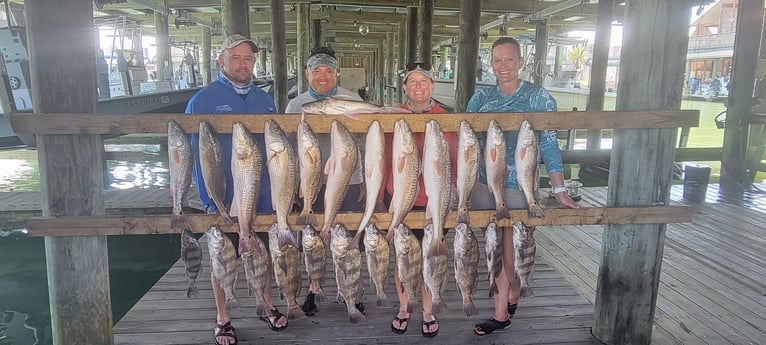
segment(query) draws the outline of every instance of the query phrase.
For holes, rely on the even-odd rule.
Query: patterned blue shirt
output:
[[[534,84],[522,80],[516,92],[510,95],[503,94],[497,86],[479,90],[471,98],[467,106],[467,112],[552,112],[557,111],[556,101],[547,90]],[[563,166],[557,140],[557,132],[552,130],[537,131],[540,151],[548,172],[563,172]],[[517,176],[514,159],[518,133],[504,128],[506,147],[508,176],[506,180],[506,188],[518,189]],[[480,169],[480,181],[486,184],[486,176],[485,169]]]

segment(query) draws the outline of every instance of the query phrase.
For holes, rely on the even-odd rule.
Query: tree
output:
[[[578,72],[587,59],[587,52],[583,46],[575,46],[568,52],[567,56],[567,60],[571,63],[573,67],[573,71]]]

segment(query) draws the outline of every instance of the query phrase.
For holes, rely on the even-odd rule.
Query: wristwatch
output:
[[[565,186],[563,185],[556,185],[551,188],[551,190],[553,194],[557,194],[561,192],[566,192],[567,190]]]

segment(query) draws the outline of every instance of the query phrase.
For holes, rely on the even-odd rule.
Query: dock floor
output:
[[[451,311],[440,316],[440,333],[434,340],[420,336],[420,314],[414,313],[407,334],[393,334],[388,327],[397,308],[384,309],[374,306],[375,297],[363,268],[367,323],[356,325],[349,324],[343,304],[321,305],[317,316],[291,321],[289,328],[282,332],[271,332],[265,324],[254,317],[254,299],[247,296],[241,268],[237,292],[244,309],[233,312],[233,324],[237,329],[241,344],[416,344],[426,342],[445,344],[597,344],[588,331],[592,323],[603,226],[575,226],[571,227],[540,227],[536,233],[538,252],[533,285],[535,296],[521,301],[511,328],[485,337],[474,336],[472,326],[490,315],[491,309],[483,250],[481,250],[479,287],[473,298],[482,315],[467,318],[460,312],[460,302],[453,278],[449,282],[446,300]],[[757,344],[766,343],[766,236],[766,195],[748,191],[743,205],[723,204],[718,197],[718,185],[709,185],[706,203],[696,205],[692,224],[668,224],[652,344]],[[209,261],[205,250],[203,272],[197,282],[202,294],[199,299],[186,299],[185,292],[187,285],[182,262],[178,261],[114,327],[115,343],[120,345],[167,344],[211,344],[215,311],[209,281]],[[583,188],[583,205],[603,205],[606,199],[606,188]],[[336,294],[330,269],[325,292],[330,298]],[[682,186],[673,186],[671,199],[682,204]],[[390,301],[395,301],[393,285],[390,281],[386,289]],[[284,311],[286,305],[274,295],[275,305]],[[303,293],[308,285],[304,271]],[[477,238],[483,240],[482,232],[476,231]]]

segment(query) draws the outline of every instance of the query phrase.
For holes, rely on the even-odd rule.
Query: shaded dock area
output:
[[[236,294],[244,308],[233,312],[233,321],[242,344],[413,344],[435,340],[440,344],[598,344],[590,335],[601,247],[602,226],[570,226],[566,227],[539,227],[536,233],[538,252],[533,285],[535,296],[521,301],[511,329],[480,338],[472,333],[473,325],[490,315],[492,301],[489,297],[482,232],[475,232],[480,241],[479,286],[473,297],[481,315],[470,317],[462,316],[460,298],[451,272],[445,299],[451,311],[439,316],[440,332],[434,340],[427,340],[420,335],[421,313],[414,313],[406,335],[395,335],[388,326],[398,307],[386,309],[375,306],[375,296],[364,268],[366,323],[353,325],[348,322],[344,305],[335,303],[321,305],[317,316],[291,321],[289,328],[282,332],[271,332],[265,323],[254,317],[254,299],[248,296],[241,267]],[[763,194],[748,193],[742,206],[718,201],[718,185],[709,185],[706,203],[696,205],[693,223],[668,225],[652,343],[657,344],[759,344],[766,340],[766,280],[766,231],[763,226],[766,198]],[[115,343],[123,345],[164,344],[211,344],[215,311],[209,279],[210,270],[205,243],[203,271],[198,279],[201,295],[196,299],[187,299],[185,295],[187,284],[182,261],[177,262],[114,327]],[[582,188],[582,205],[603,205],[606,199],[606,187]],[[336,292],[331,265],[329,261],[325,294],[333,300]],[[682,205],[682,186],[672,186],[672,201]],[[386,289],[390,302],[397,300],[391,278]],[[286,305],[274,294],[275,305],[285,311]],[[303,291],[300,303],[309,283],[304,271]]]

